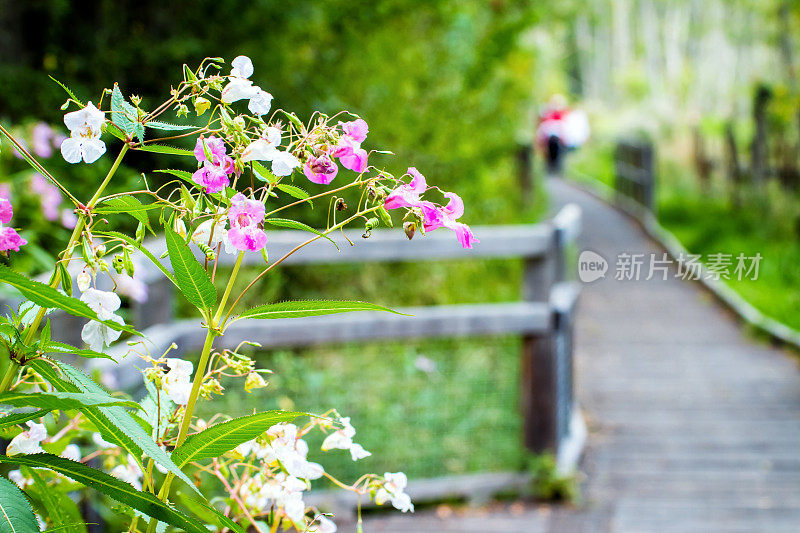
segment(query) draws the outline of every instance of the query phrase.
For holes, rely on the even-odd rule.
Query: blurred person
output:
[[[590,135],[590,128],[587,115],[581,110],[573,110],[568,107],[566,99],[563,95],[555,94],[541,112],[536,133],[536,142],[544,154],[548,173],[559,173],[562,165],[563,156],[566,151],[574,149],[584,144]]]

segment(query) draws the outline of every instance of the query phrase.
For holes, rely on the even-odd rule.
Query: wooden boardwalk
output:
[[[796,357],[749,339],[736,321],[697,285],[672,278],[634,281],[614,281],[614,265],[618,253],[661,253],[629,219],[591,196],[555,179],[549,185],[554,208],[576,201],[584,210],[584,233],[580,247],[601,253],[611,264],[606,278],[583,286],[577,325],[576,352],[577,394],[589,427],[588,446],[581,466],[583,501],[576,507],[512,507],[468,510],[443,518],[431,512],[366,520],[364,532],[434,532],[443,531],[523,533],[547,532],[568,533],[593,532],[755,532],[800,532],[800,375]],[[340,531],[351,531],[344,523]]]

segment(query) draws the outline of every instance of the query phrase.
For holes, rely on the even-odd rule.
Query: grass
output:
[[[335,407],[344,416],[349,416],[357,431],[356,440],[374,455],[355,464],[346,451],[321,452],[319,447],[323,436],[319,431],[310,434],[311,459],[320,461],[329,472],[350,483],[363,473],[404,470],[409,476],[417,478],[469,472],[514,469],[523,467],[525,456],[520,434],[521,420],[518,409],[519,340],[514,338],[484,338],[480,339],[442,339],[403,343],[350,344],[336,347],[258,353],[254,355],[259,365],[273,370],[268,387],[248,394],[241,390],[241,379],[217,401],[203,404],[207,416],[218,410],[231,415],[245,415],[255,408],[279,408],[321,413]]]

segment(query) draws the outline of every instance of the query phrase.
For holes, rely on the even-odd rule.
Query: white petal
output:
[[[244,78],[249,78],[253,74],[254,70],[252,62],[250,58],[241,54],[235,58],[232,62],[231,76],[234,76]]]
[[[248,99],[254,96],[259,89],[252,87],[252,82],[248,80],[239,78],[234,78],[224,87],[221,94],[221,98],[224,103],[232,103],[242,99]]]
[[[268,113],[271,107],[271,103],[273,98],[271,94],[265,91],[258,89],[255,95],[251,97],[247,108],[255,115],[259,116]]]
[[[300,161],[293,155],[286,152],[281,152],[279,151],[272,160],[272,172],[277,176],[287,176],[292,173],[293,169],[300,166]]]
[[[242,162],[247,162],[255,160],[272,161],[278,152],[275,147],[266,140],[262,139],[258,139],[248,145],[242,154],[241,158]]]
[[[74,164],[80,162],[82,158],[82,146],[80,140],[71,137],[64,140],[61,145],[61,154],[68,163]]]
[[[264,136],[269,144],[275,147],[281,146],[282,138],[282,134],[281,129],[271,126],[266,128]]]
[[[87,140],[83,142],[83,161],[90,164],[98,160],[106,151],[106,146],[103,141],[98,138]]]
[[[84,109],[85,115],[85,121],[90,127],[92,131],[99,132],[102,126],[105,121],[105,117],[104,113],[94,106],[91,100]]]

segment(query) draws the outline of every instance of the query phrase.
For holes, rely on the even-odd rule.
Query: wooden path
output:
[[[583,501],[576,507],[512,507],[466,510],[443,519],[430,512],[366,520],[364,532],[436,532],[442,531],[524,533],[548,532],[567,533],[596,532],[656,533],[667,532],[800,532],[800,371],[795,357],[749,339],[735,320],[696,284],[678,280],[614,281],[614,264],[618,253],[661,253],[630,220],[598,200],[556,179],[549,184],[554,209],[572,201],[578,203],[584,211],[584,233],[581,248],[594,250],[610,261],[608,277],[583,286],[577,325],[576,352],[577,394],[589,427],[588,446],[581,466]],[[339,531],[353,531],[344,523]]]

